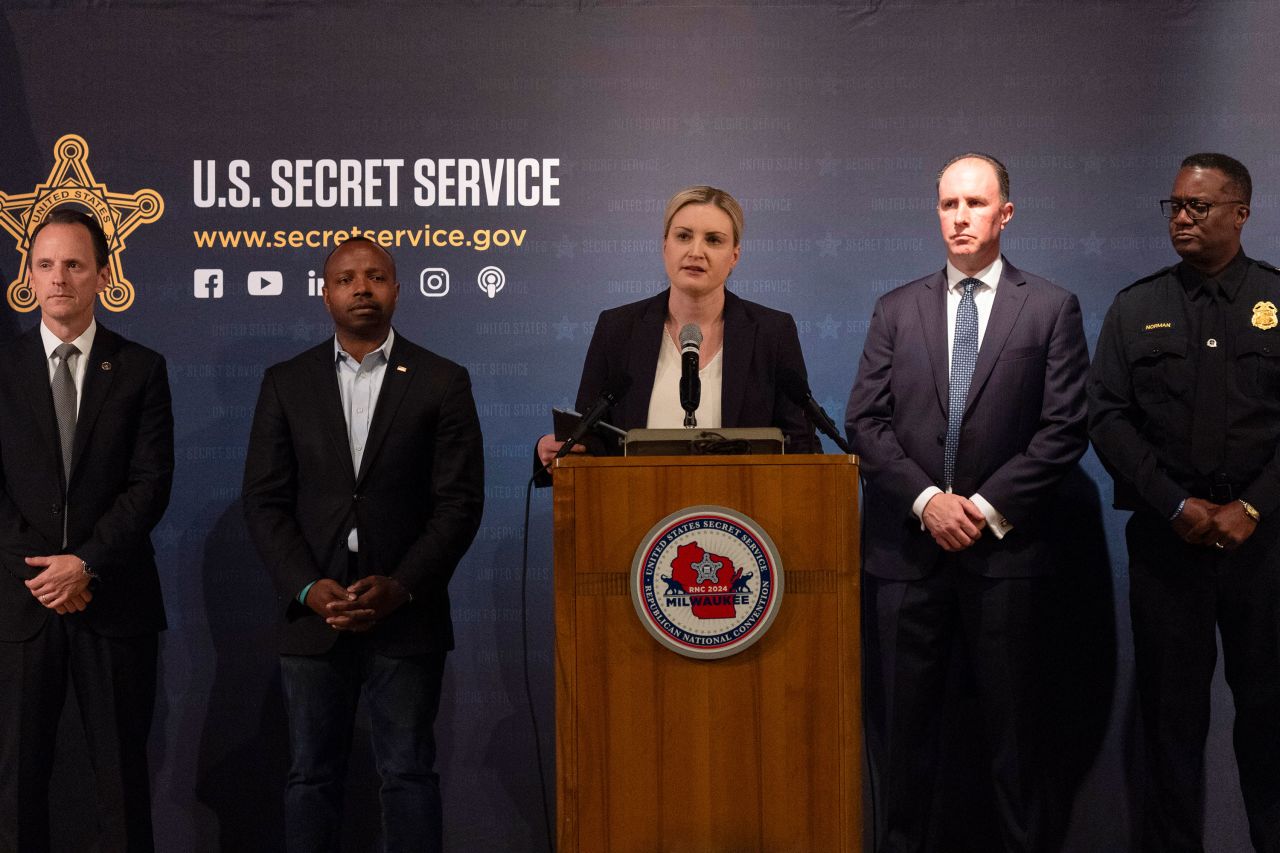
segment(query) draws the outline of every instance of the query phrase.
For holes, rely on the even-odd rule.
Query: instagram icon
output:
[[[442,297],[449,293],[450,277],[448,270],[436,267],[430,267],[422,270],[420,276],[420,290],[423,296],[430,297]]]

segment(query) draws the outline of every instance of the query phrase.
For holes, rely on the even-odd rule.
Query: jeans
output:
[[[362,694],[369,710],[375,763],[381,780],[380,795],[384,851],[423,853],[442,850],[442,813],[439,779],[433,768],[436,752],[433,727],[440,700],[445,651],[401,658],[378,655],[368,638],[344,634],[328,653],[316,656],[281,656],[281,668],[291,738],[291,766],[286,785],[285,800],[287,849],[292,853],[324,853],[339,850],[343,791],[358,702]]]

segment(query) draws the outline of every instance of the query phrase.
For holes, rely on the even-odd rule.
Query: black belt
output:
[[[1198,481],[1191,484],[1188,489],[1191,496],[1208,500],[1218,504],[1226,504],[1238,499],[1244,490],[1245,485],[1233,483],[1224,475],[1219,475],[1210,480]]]

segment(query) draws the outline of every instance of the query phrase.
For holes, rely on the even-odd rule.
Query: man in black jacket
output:
[[[1209,724],[1210,690],[1217,657],[1217,631],[1221,632],[1226,678],[1235,698],[1235,750],[1252,840],[1258,851],[1280,851],[1280,523],[1280,320],[1280,272],[1243,254],[1240,234],[1249,214],[1252,179],[1236,159],[1211,152],[1184,159],[1170,198],[1161,202],[1180,263],[1140,280],[1118,294],[1103,324],[1088,385],[1090,438],[1115,480],[1115,506],[1134,512],[1126,528],[1136,669],[1148,768],[1144,797],[1141,850],[1168,853],[1203,850],[1204,746]]]
[[[286,622],[280,652],[291,733],[292,766],[286,790],[287,843],[291,852],[337,850],[343,782],[358,698],[363,695],[370,713],[375,759],[383,781],[381,795],[386,851],[432,851],[442,849],[442,819],[432,726],[438,708],[445,655],[454,646],[447,585],[479,526],[483,503],[483,450],[479,424],[466,369],[398,337],[390,325],[399,290],[393,258],[370,240],[355,237],[336,248],[324,264],[324,300],[337,328],[335,338],[266,371],[254,419],[245,469],[244,504],[250,532],[277,589]]]
[[[0,684],[0,850],[39,853],[49,846],[49,786],[58,725],[68,678],[74,682],[94,772],[100,819],[100,850],[153,850],[147,749],[156,689],[157,637],[166,621],[150,534],[167,507],[173,472],[173,426],[165,360],[157,353],[123,338],[95,322],[94,305],[111,278],[107,240],[98,222],[80,211],[59,208],[51,213],[32,235],[29,281],[41,309],[41,323],[0,350],[0,547]]]

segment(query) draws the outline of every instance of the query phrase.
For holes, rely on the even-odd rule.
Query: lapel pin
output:
[[[397,365],[396,368],[397,372],[404,373],[408,373],[408,368],[403,365]]]
[[[112,369],[112,365],[109,361],[105,361],[100,364],[100,369],[104,371],[109,371]]]

